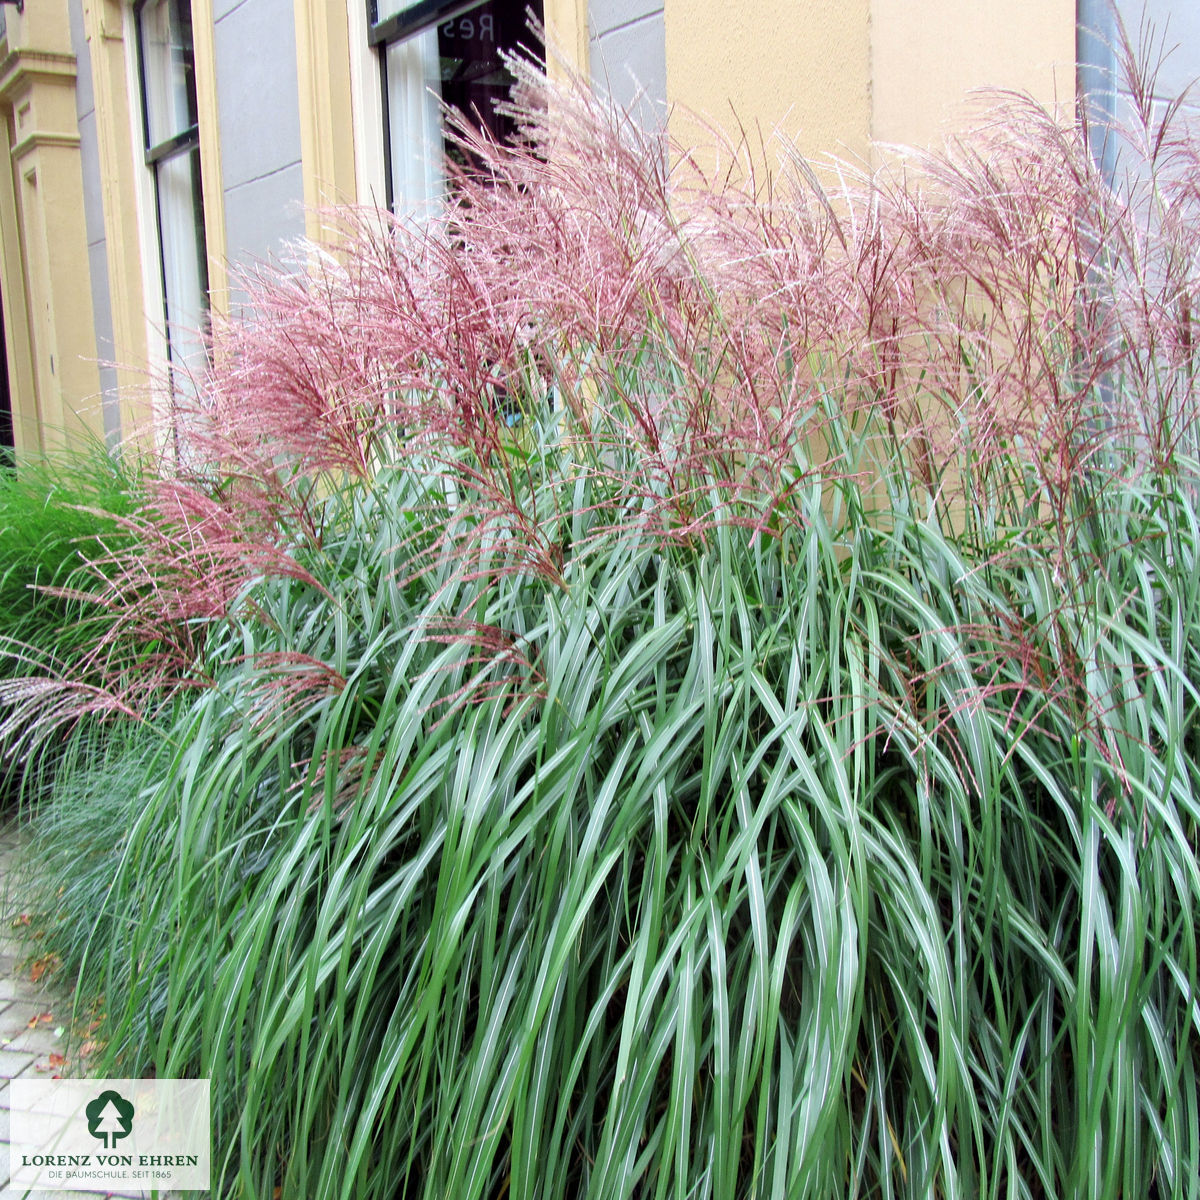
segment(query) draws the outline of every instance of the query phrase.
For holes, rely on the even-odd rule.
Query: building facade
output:
[[[147,387],[147,373],[196,363],[208,314],[238,305],[238,269],[275,258],[299,236],[321,238],[319,207],[335,202],[371,203],[418,215],[440,195],[442,152],[438,97],[504,129],[493,105],[506,91],[502,50],[539,45],[529,23],[544,26],[552,73],[568,68],[605,90],[646,124],[665,125],[685,144],[700,139],[703,120],[785,135],[807,152],[868,157],[877,142],[927,143],[970,120],[966,97],[979,86],[1019,89],[1067,109],[1104,74],[1115,18],[1106,0],[540,0],[188,0],[3,0],[0,18],[0,303],[4,323],[0,439],[21,454],[100,437],[113,445],[146,423],[172,389]],[[1200,7],[1191,0],[1151,0],[1149,12],[1166,47],[1179,43],[1158,86],[1177,91],[1200,67]],[[1141,0],[1126,0],[1122,14],[1135,30],[1142,19]]]

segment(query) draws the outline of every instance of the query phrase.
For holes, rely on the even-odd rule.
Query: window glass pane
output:
[[[496,105],[508,97],[513,80],[503,61],[503,55],[534,43],[527,24],[527,0],[486,0],[470,10],[441,23],[437,26],[441,77],[441,96],[446,104],[472,116],[474,123],[490,130],[498,140],[505,140],[515,132],[512,120],[496,113]]]
[[[196,125],[196,111],[190,6],[186,0],[149,0],[138,12],[138,18],[147,125],[147,147],[152,147]]]
[[[526,0],[485,0],[464,12],[443,21],[413,37],[386,46],[386,74],[388,82],[388,134],[391,157],[393,207],[397,212],[422,216],[444,191],[443,162],[448,149],[442,138],[439,101],[469,115],[475,124],[488,129],[499,140],[506,140],[515,132],[513,120],[496,112],[496,105],[508,97],[513,80],[502,59],[505,53],[535,46],[526,18],[529,7],[540,18],[540,5],[529,6]]]
[[[200,178],[199,150],[194,150],[162,159],[156,166],[162,261],[169,348],[172,361],[199,369],[204,363],[203,332],[206,325],[207,303],[207,267],[205,256]]]

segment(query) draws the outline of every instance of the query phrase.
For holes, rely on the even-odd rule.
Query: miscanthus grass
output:
[[[136,464],[120,461],[99,445],[73,455],[25,456],[18,471],[0,468],[0,702],[14,701],[45,687],[66,703],[62,714],[77,717],[84,689],[79,684],[107,618],[91,601],[104,585],[90,564],[111,554],[122,543],[122,521],[137,508],[141,472]],[[50,769],[55,747],[45,740],[31,762],[26,756],[31,728],[5,720],[7,712],[0,708],[0,803],[16,799],[22,785],[38,779],[40,769]],[[65,692],[51,680],[29,678],[34,671],[43,676],[66,672],[75,686]],[[94,677],[102,681],[106,672],[99,670]]]
[[[416,231],[352,215],[340,253],[260,285],[257,315],[219,332],[183,459],[126,527],[137,549],[103,561],[107,695],[140,718],[101,738],[87,725],[40,818],[47,944],[77,981],[92,1071],[212,1078],[216,1191],[246,1197],[1197,1196],[1200,1192],[1197,793],[1196,139],[1152,108],[1128,138],[1124,189],[1099,179],[1077,134],[1024,102],[964,145],[828,191],[798,159],[757,183],[751,165],[708,179],[575,95],[526,91],[526,146],[499,149],[462,133],[469,170],[445,226]],[[31,705],[16,716],[44,730],[61,714]]]

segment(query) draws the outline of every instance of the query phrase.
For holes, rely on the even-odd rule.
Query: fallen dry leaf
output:
[[[60,963],[59,955],[53,953],[49,953],[34,961],[31,967],[30,973],[32,982],[37,983],[48,973],[52,972]]]
[[[44,1072],[56,1071],[62,1068],[66,1062],[65,1056],[59,1053],[51,1053],[48,1058],[45,1064],[39,1063],[36,1069],[40,1072]]]
[[[14,928],[29,926],[32,916],[28,913],[21,913],[11,921],[11,927]]]
[[[53,1015],[49,1012],[43,1012],[30,1019],[27,1023],[27,1028],[32,1029],[36,1028],[40,1024],[50,1024],[53,1020]]]

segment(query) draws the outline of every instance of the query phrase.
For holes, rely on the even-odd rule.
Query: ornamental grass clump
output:
[[[1200,562],[1196,481],[1196,140],[1177,118],[1127,138],[1121,189],[1100,178],[1077,134],[1024,100],[948,151],[825,183],[793,154],[768,181],[738,149],[714,175],[577,95],[525,77],[522,145],[500,148],[461,128],[463,173],[443,222],[418,229],[373,213],[338,213],[343,238],[292,275],[259,279],[254,314],[216,331],[212,372],[186,425],[184,459],[128,527],[137,549],[103,561],[113,697],[144,719],[97,743],[87,728],[41,819],[47,945],[76,976],[93,1071],[212,1078],[217,1192],[288,1197],[1196,1196],[1200,1141],[1197,1071]]]
[[[141,472],[129,463],[120,461],[99,445],[72,456],[26,454],[18,471],[0,468],[0,704],[45,698],[38,715],[74,721],[91,704],[110,712],[115,697],[106,686],[110,673],[92,660],[107,619],[92,600],[104,584],[92,565],[111,554],[123,542],[123,523],[137,508]],[[55,756],[50,744],[29,721],[8,721],[8,713],[0,709],[0,805],[15,800],[24,784],[37,782],[41,769],[51,769]],[[31,740],[41,750],[31,761],[26,754]]]

